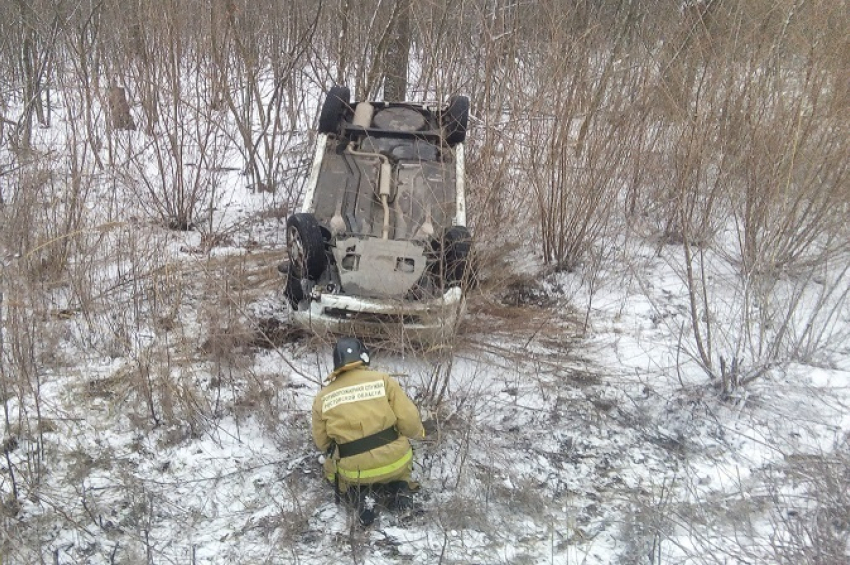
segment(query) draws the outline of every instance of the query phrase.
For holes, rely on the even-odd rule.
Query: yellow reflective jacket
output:
[[[412,450],[407,437],[424,437],[424,431],[417,408],[404,392],[396,380],[385,374],[359,366],[342,372],[315,397],[312,410],[312,432],[315,443],[320,450],[327,452],[333,442],[343,444],[371,435],[394,426],[400,436],[390,443],[363,453],[339,459],[336,452],[325,460],[325,474],[332,482],[337,471],[341,490],[353,484],[383,483],[395,480],[409,480],[412,470]]]

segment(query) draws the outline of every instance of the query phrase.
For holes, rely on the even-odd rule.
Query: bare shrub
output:
[[[16,1],[14,10],[11,6],[6,6],[8,15],[12,16],[6,26],[6,33],[19,48],[10,54],[12,59],[6,61],[15,69],[13,85],[20,88],[19,100],[22,108],[12,139],[13,145],[23,151],[28,151],[32,148],[33,122],[35,117],[40,125],[47,125],[49,121],[49,91],[47,87],[57,53],[56,46],[59,29],[59,18],[49,6],[35,5],[30,2]]]
[[[170,91],[172,98],[169,105],[160,108],[160,115],[166,130],[143,144],[141,155],[128,161],[119,176],[136,196],[138,204],[150,216],[159,218],[165,225],[173,229],[184,230],[191,229],[216,203],[218,179],[221,173],[222,146],[219,137],[220,133],[214,121],[196,114],[188,107],[181,103],[181,92]],[[134,154],[132,138],[128,137],[122,141],[125,154]],[[179,74],[179,69],[171,69],[175,74]]]
[[[30,281],[54,286],[65,276],[79,249],[80,240],[87,226],[86,215],[90,185],[86,182],[76,158],[80,156],[71,150],[67,161],[42,159],[39,164],[22,163],[16,175],[7,176],[6,197],[7,204],[2,211],[4,223],[2,235],[2,246],[19,257],[18,262],[27,267]],[[63,165],[70,167],[67,175],[60,169]]]
[[[38,301],[34,302],[32,291],[25,285],[26,278],[16,269],[4,267],[0,281],[0,344],[2,348],[0,359],[0,398],[3,404],[3,435],[2,450],[9,475],[0,488],[0,498],[10,509],[17,508],[22,499],[38,492],[45,472],[45,448],[44,433],[46,429],[42,389],[45,377],[43,365],[44,346],[51,341],[40,323],[46,313]]]
[[[665,562],[664,557],[664,542],[672,529],[670,515],[675,514],[670,507],[674,494],[675,480],[668,484],[665,480],[661,485],[650,485],[650,490],[645,500],[641,499],[630,509],[625,518],[621,531],[622,537],[626,542],[619,555],[620,563],[635,565],[640,564],[660,565]]]
[[[256,190],[274,192],[282,185],[287,161],[286,153],[299,126],[307,121],[307,111],[303,101],[308,84],[296,69],[305,62],[305,56],[313,39],[322,10],[321,4],[308,12],[296,3],[262,7],[252,2],[238,9],[232,2],[222,7],[212,9],[209,45],[201,35],[199,47],[207,48],[211,56],[199,69],[198,82],[209,85],[217,98],[208,101],[211,108],[226,107],[240,138],[237,147],[242,155],[250,185]],[[267,38],[270,26],[276,26],[270,42]]]
[[[815,349],[811,337],[827,340],[834,312],[845,303],[843,282],[847,249],[844,234],[847,166],[842,157],[850,148],[839,124],[845,121],[827,105],[837,68],[826,50],[812,48],[816,41],[837,47],[842,40],[823,26],[817,32],[802,31],[802,20],[810,21],[811,13],[790,2],[782,13],[739,5],[740,11],[701,14],[699,36],[693,23],[675,58],[688,68],[684,91],[675,97],[676,113],[661,114],[662,147],[669,144],[674,174],[654,195],[665,222],[663,241],[683,244],[684,262],[680,271],[690,293],[690,338],[682,346],[726,393],[764,374],[771,367],[808,355]],[[733,36],[741,27],[741,17],[761,22],[753,50],[742,50]],[[738,274],[731,280],[717,269],[723,262]],[[829,283],[820,290],[814,280]]]
[[[821,263],[836,251],[845,249],[844,242],[830,236],[838,233],[845,220],[843,211],[846,195],[842,193],[848,177],[845,155],[850,148],[845,137],[828,125],[817,127],[822,120],[815,116],[805,116],[806,94],[797,98],[796,107],[787,112],[780,108],[763,122],[755,117],[761,113],[748,112],[752,126],[747,133],[746,143],[752,148],[743,156],[739,177],[742,181],[742,199],[736,199],[735,208],[739,228],[742,268],[745,273],[774,273],[778,271],[796,271]]]
[[[562,269],[571,270],[581,263],[608,232],[616,207],[623,170],[629,156],[629,145],[623,141],[634,139],[640,120],[630,119],[628,89],[639,76],[626,68],[617,68],[629,21],[628,13],[623,13],[623,22],[612,32],[610,51],[604,53],[593,39],[582,40],[558,34],[558,28],[552,30],[558,49],[543,53],[536,74],[535,89],[529,94],[532,101],[527,141],[519,153],[523,156],[524,181],[532,188],[536,205],[543,259]]]
[[[2,487],[4,498],[8,493],[15,502],[24,496],[36,496],[40,491],[45,462],[45,433],[52,428],[44,409],[43,388],[51,370],[66,363],[60,346],[67,337],[65,321],[75,314],[65,289],[68,280],[79,267],[78,259],[87,225],[86,212],[90,186],[85,181],[79,154],[72,149],[63,158],[40,158],[37,164],[25,161],[19,163],[16,173],[2,176],[2,189],[5,194],[0,211],[0,249],[4,250],[0,277],[0,394],[4,407],[4,437],[3,450],[11,481]]]
[[[787,564],[802,563],[809,564],[836,565],[846,562],[850,548],[850,480],[847,473],[850,457],[847,438],[832,454],[793,457],[789,462],[786,477],[791,483],[795,492],[785,493],[780,485],[774,486],[771,520],[777,532],[772,541],[772,551],[777,563]]]

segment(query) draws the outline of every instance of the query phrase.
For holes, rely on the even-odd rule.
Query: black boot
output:
[[[400,512],[410,511],[413,507],[413,497],[407,481],[394,481],[387,484],[389,497],[388,507],[393,510]]]
[[[352,502],[358,514],[359,521],[362,526],[367,527],[373,523],[376,517],[376,511],[375,498],[370,488],[363,486],[359,487],[352,487],[349,492],[349,498]]]

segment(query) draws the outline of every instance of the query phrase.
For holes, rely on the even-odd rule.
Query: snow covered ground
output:
[[[414,445],[424,513],[405,524],[386,511],[370,529],[359,528],[345,507],[335,505],[309,434],[309,407],[330,367],[330,341],[289,329],[278,264],[283,258],[287,202],[268,192],[246,190],[243,176],[222,155],[204,227],[181,233],[148,221],[130,195],[114,194],[115,186],[95,184],[84,239],[92,259],[71,264],[82,283],[45,288],[44,298],[27,305],[37,375],[25,380],[4,375],[5,395],[4,461],[0,461],[0,563],[198,563],[561,563],[838,563],[850,553],[850,411],[850,304],[840,301],[828,320],[800,318],[828,326],[828,335],[798,363],[772,365],[746,385],[722,391],[701,366],[691,330],[691,301],[683,271],[684,248],[620,234],[599,270],[552,274],[525,247],[515,252],[511,277],[486,272],[451,351],[376,350],[372,366],[395,374],[439,431]],[[728,261],[716,254],[704,265],[712,301],[709,314],[725,329],[715,336],[718,350],[751,365],[758,340],[743,340],[741,285]],[[846,281],[840,267],[815,280],[789,275],[777,283],[777,293],[804,283],[808,300],[829,280]],[[6,336],[16,322],[9,282],[3,305]],[[8,274],[22,257],[11,254],[3,259]],[[291,174],[296,183],[306,164],[296,159]],[[303,157],[305,140],[294,139],[292,152]]]
[[[335,505],[309,436],[309,406],[331,361],[328,341],[285,330],[272,347],[252,343],[257,327],[286,328],[281,283],[274,269],[283,252],[283,220],[261,216],[267,196],[247,193],[234,181],[234,194],[241,197],[230,219],[251,236],[198,255],[199,234],[139,226],[166,249],[165,260],[181,296],[176,326],[140,329],[126,353],[111,353],[97,327],[73,315],[51,322],[63,328],[55,345],[58,361],[40,382],[40,441],[22,439],[9,453],[15,467],[32,466],[34,450],[43,453],[37,483],[23,484],[20,509],[4,511],[3,563],[386,563],[775,563],[795,550],[848,540],[847,523],[850,356],[846,343],[822,354],[830,363],[777,367],[725,399],[686,355],[681,328],[687,326],[687,291],[674,266],[681,262],[681,247],[632,246],[627,261],[609,264],[590,293],[581,273],[541,275],[543,283],[520,279],[511,292],[486,286],[472,300],[469,316],[452,352],[377,351],[372,366],[395,374],[415,399],[448,380],[443,403],[426,414],[439,422],[439,432],[416,444],[416,475],[421,482],[424,513],[406,525],[386,511],[370,529],[360,530],[345,507]],[[11,481],[5,463],[0,485],[7,500]]]

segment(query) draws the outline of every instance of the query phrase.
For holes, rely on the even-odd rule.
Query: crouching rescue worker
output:
[[[405,393],[397,381],[386,374],[368,369],[370,360],[368,350],[358,338],[343,337],[339,339],[333,352],[334,369],[327,378],[329,382],[316,396],[312,410],[312,431],[314,440],[319,449],[327,454],[324,464],[325,475],[335,486],[337,502],[342,496],[356,506],[362,525],[371,525],[376,515],[375,503],[385,498],[387,507],[402,510],[410,509],[412,503],[410,481],[412,471],[413,453],[408,438],[422,438],[425,433],[417,408]]]

